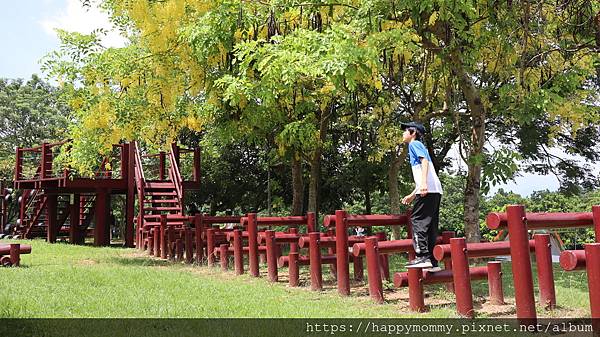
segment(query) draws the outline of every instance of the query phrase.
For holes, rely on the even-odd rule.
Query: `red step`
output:
[[[148,189],[166,189],[175,190],[175,187],[173,183],[167,182],[147,182],[145,188]]]
[[[156,211],[181,211],[181,208],[179,207],[151,207],[147,208],[144,208],[145,211],[153,212]]]
[[[178,203],[180,202],[176,199],[155,199],[151,200],[147,199],[143,201],[146,203]]]
[[[176,195],[176,191],[148,191],[144,194],[147,196],[174,196]]]

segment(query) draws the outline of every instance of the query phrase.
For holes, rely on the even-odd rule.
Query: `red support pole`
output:
[[[160,257],[161,255],[161,234],[160,227],[155,227],[151,229],[154,242],[153,241],[154,248],[153,252],[155,257]]]
[[[595,235],[595,242],[600,243],[600,205],[596,205],[592,206],[592,213],[593,223]]]
[[[79,238],[81,234],[79,229],[80,223],[80,194],[73,194],[73,203],[68,206],[70,206],[69,225],[69,244],[77,244],[80,242]]]
[[[353,259],[354,279],[357,281],[363,281],[364,279],[364,275],[363,260],[361,256],[354,256]]]
[[[586,262],[586,266],[588,283],[591,315],[594,332],[597,334],[600,330],[600,243],[584,244]]]
[[[159,152],[159,179],[161,180],[165,180],[166,164],[166,154],[164,151],[160,151],[162,152]]]
[[[110,193],[105,189],[98,190],[96,195],[95,212],[95,220],[94,243],[95,246],[108,246],[110,243],[110,226],[109,222],[110,216]]]
[[[343,296],[348,296],[350,293],[349,270],[348,239],[346,220],[347,213],[343,210],[336,210],[335,214],[336,220],[336,259],[337,283],[338,293]]]
[[[236,275],[241,275],[244,273],[243,256],[242,230],[236,228],[233,232],[234,238],[233,242],[234,254],[234,263],[235,271]]]
[[[12,243],[11,245],[10,243],[10,252],[9,254],[11,263],[13,267],[18,267],[20,264],[20,244],[16,243],[17,244]]]
[[[202,236],[204,229],[202,218],[201,214],[194,215],[195,238],[196,263],[201,264],[204,259],[204,244]]]
[[[320,242],[319,244],[320,236],[320,232],[313,232],[309,234],[309,256],[310,264],[311,286],[311,290],[319,291],[322,290],[322,268],[321,261]]]
[[[468,260],[465,238],[454,238],[450,239],[453,273],[453,280],[456,298],[456,305],[458,314],[464,317],[473,318],[474,316],[472,293]]]
[[[168,255],[168,251],[167,232],[166,234],[167,228],[167,218],[165,214],[160,215],[160,244],[161,242],[160,256],[162,259],[166,259]]]
[[[215,234],[214,233],[215,229],[211,228],[207,228],[206,231],[207,250],[207,254],[208,266],[211,267],[214,265],[215,259],[214,253],[215,247],[214,238]]]
[[[152,227],[149,231],[148,229],[147,243],[147,247],[148,255],[152,256],[153,254],[154,256],[154,231]]]
[[[450,240],[450,239],[455,237],[455,232],[453,231],[446,231],[442,232],[442,240],[443,244],[449,244]],[[443,259],[444,266],[444,270],[452,270],[452,261],[451,257],[446,257],[448,258]],[[450,292],[454,293],[454,287],[453,283],[447,283],[446,285],[446,289]]]
[[[57,238],[58,227],[57,210],[57,195],[56,194],[46,196],[48,197],[46,206],[47,212],[47,217],[46,221],[47,223],[47,239],[48,243],[55,243]],[[94,243],[96,246],[101,245],[95,239]],[[96,224],[97,228],[99,226],[97,222]]]
[[[178,239],[175,240],[175,248],[176,252],[175,255],[175,260],[179,262],[183,260],[184,250],[184,245],[182,240],[178,238]]]
[[[184,230],[185,240],[185,253],[186,263],[190,263],[189,264],[193,263],[193,245],[192,232],[190,228],[186,226]]]
[[[367,263],[367,267],[369,290],[370,297],[377,303],[382,304],[384,301],[383,293],[382,278],[380,264],[380,258],[377,246],[378,241],[376,237],[369,237],[365,239],[365,252]]]
[[[254,277],[259,277],[259,257],[257,237],[258,233],[258,228],[256,218],[256,213],[249,213],[247,216],[248,245],[249,249],[249,263],[250,275]]]
[[[289,284],[290,287],[298,287],[299,283],[299,267],[298,263],[299,253],[297,252],[290,252],[288,256],[289,258],[288,264]]]
[[[229,248],[228,244],[221,244],[219,247],[219,253],[221,269],[223,271],[227,271],[228,269],[228,248]]]
[[[540,294],[540,301],[544,308],[549,309],[554,309],[556,306],[556,300],[555,287],[553,275],[553,266],[551,250],[550,234],[534,234],[535,246],[535,250],[537,269],[538,283]]]
[[[529,248],[528,228],[527,227],[525,209],[523,205],[508,205],[506,210],[511,251],[511,263],[514,283],[517,318],[524,324],[536,324],[536,312],[535,307],[533,281]]]
[[[135,198],[136,194],[135,179],[135,158],[134,147],[132,143],[128,143],[123,146],[124,153],[123,157],[127,159],[126,171],[122,176],[127,182],[126,206],[125,213],[125,247],[134,247],[134,238],[135,226],[134,222],[135,212]],[[141,211],[139,216],[143,216]]]
[[[298,245],[298,241],[295,242],[291,243],[290,242],[289,248],[290,248],[289,252],[298,252],[299,248]],[[294,234],[297,235],[298,233],[298,229],[296,228],[290,228],[289,231],[290,234]],[[311,232],[310,230],[309,233]]]
[[[424,312],[425,310],[424,298],[423,285],[422,279],[423,275],[422,268],[408,268],[408,276],[409,298],[409,306],[412,311],[419,312]]]
[[[501,305],[505,304],[504,299],[503,292],[502,277],[502,273],[501,262],[497,261],[491,261],[487,263],[488,269],[488,278],[489,300],[490,303],[496,305]]]
[[[265,233],[266,249],[267,261],[268,275],[269,281],[274,282],[278,282],[277,258],[277,245],[275,241],[275,230],[266,230]]]

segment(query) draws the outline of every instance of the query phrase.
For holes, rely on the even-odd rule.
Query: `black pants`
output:
[[[413,246],[417,257],[429,257],[433,266],[437,266],[437,262],[433,256],[433,250],[438,236],[439,214],[439,210],[441,198],[441,194],[437,193],[430,193],[422,198],[418,193],[415,198],[411,216],[411,220],[413,229]]]

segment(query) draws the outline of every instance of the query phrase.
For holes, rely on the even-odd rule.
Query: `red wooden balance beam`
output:
[[[348,296],[350,293],[349,260],[348,248],[348,227],[357,226],[392,226],[407,225],[409,234],[412,238],[412,229],[409,224],[410,214],[380,215],[350,215],[344,210],[336,210],[335,216],[331,215],[325,216],[324,222],[324,226],[329,227],[335,226],[336,253],[337,259],[336,267],[337,273],[337,281],[338,293],[343,296]]]
[[[515,288],[515,296],[517,311],[517,317],[522,323],[535,324],[537,319],[534,297],[533,278],[528,246],[528,229],[545,229],[591,227],[595,229],[596,242],[600,241],[600,206],[592,206],[592,212],[564,213],[526,213],[524,205],[508,205],[505,212],[487,214],[486,223],[490,229],[508,228],[513,277]],[[555,299],[548,289],[544,289],[545,293],[552,298],[541,298],[547,307],[554,307]]]
[[[25,254],[30,254],[32,250],[31,246],[23,244],[15,243],[9,244],[0,244],[0,265],[5,266],[15,266],[15,267],[20,265],[20,255]],[[3,256],[7,254],[9,256]]]

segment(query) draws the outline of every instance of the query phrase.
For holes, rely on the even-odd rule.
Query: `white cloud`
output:
[[[112,25],[109,21],[108,14],[93,6],[90,8],[84,8],[79,0],[66,0],[66,8],[62,8],[59,12],[54,15],[46,17],[39,22],[46,33],[54,37],[58,37],[54,29],[58,28],[63,30],[88,34],[97,28],[102,28],[108,31],[107,35],[102,38],[102,44],[106,47],[121,47],[125,45],[126,41]]]

